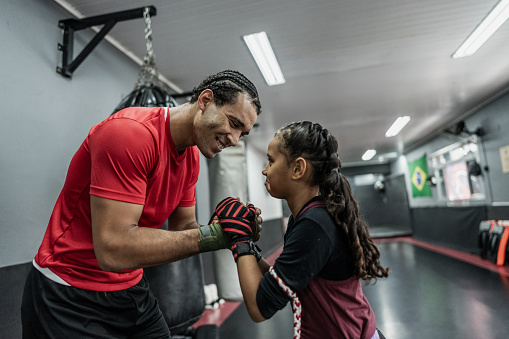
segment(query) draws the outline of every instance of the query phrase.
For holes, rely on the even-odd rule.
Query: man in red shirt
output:
[[[261,109],[256,88],[244,75],[235,71],[224,71],[206,78],[195,88],[190,102],[171,108],[128,108],[118,112],[92,128],[70,163],[65,183],[56,203],[40,248],[33,261],[33,267],[27,278],[22,305],[23,338],[61,338],[75,336],[101,338],[120,337],[159,338],[169,337],[169,330],[143,275],[143,268],[173,262],[205,251],[226,248],[221,230],[208,225],[200,227],[195,218],[195,187],[199,171],[199,152],[210,159],[226,147],[233,146],[251,130]],[[158,229],[168,218],[169,230]]]

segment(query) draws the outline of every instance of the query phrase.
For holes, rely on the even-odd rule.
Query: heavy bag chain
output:
[[[134,88],[129,95],[123,98],[118,106],[114,109],[113,114],[127,107],[174,107],[179,105],[171,95],[168,86],[160,80],[158,70],[155,61],[155,55],[152,44],[152,33],[150,12],[150,8],[146,7],[143,11],[143,16],[146,24],[145,33],[146,47],[147,51],[145,56]]]
[[[152,41],[152,33],[150,11],[150,7],[145,7],[143,14],[146,26],[145,28],[146,52],[141,69],[139,73],[137,81],[135,86],[135,90],[140,88],[144,85],[149,84],[155,84],[163,88],[167,87],[161,82],[159,78],[159,73],[155,61],[155,54],[153,50]]]

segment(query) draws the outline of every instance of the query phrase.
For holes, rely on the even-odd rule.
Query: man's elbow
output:
[[[115,259],[115,256],[111,250],[102,249],[96,248],[99,246],[94,246],[94,250],[97,261],[100,269],[106,272],[110,272],[119,271],[127,269],[124,264],[120,261]]]
[[[98,255],[96,254],[97,261],[100,269],[106,272],[120,271],[119,270],[121,269],[115,265],[114,260],[111,260],[108,255]]]

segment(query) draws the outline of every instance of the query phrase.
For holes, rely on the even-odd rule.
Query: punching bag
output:
[[[235,147],[229,147],[224,149],[212,159],[208,159],[208,165],[210,192],[210,207],[213,212],[217,204],[226,197],[230,196],[235,198],[239,197],[242,202],[246,202],[248,196],[247,181],[246,147],[244,142],[240,141]],[[237,273],[237,268],[230,250],[220,250],[212,253],[214,265],[214,270],[217,283],[218,294],[219,298],[231,301],[238,301],[243,300]]]
[[[144,274],[149,283],[150,289],[158,301],[161,310],[172,335],[181,334],[185,332],[190,326],[200,319],[205,309],[204,279],[203,279],[201,258],[198,254],[178,261],[163,265],[144,268]],[[168,229],[168,222],[166,221],[161,228]]]
[[[132,92],[123,99],[115,109],[113,113],[115,113],[120,110],[129,107],[174,107],[178,105],[174,98],[171,95],[166,88],[152,82],[147,82],[142,84],[136,85]]]

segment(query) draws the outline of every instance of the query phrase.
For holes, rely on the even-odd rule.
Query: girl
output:
[[[257,322],[270,318],[292,299],[295,321],[294,338],[383,338],[376,329],[376,321],[372,310],[362,291],[360,278],[368,283],[374,278],[388,277],[388,269],[381,266],[379,260],[380,252],[371,239],[366,225],[359,216],[359,207],[352,194],[348,181],[341,173],[341,164],[337,152],[338,145],[335,137],[317,123],[304,121],[290,124],[278,131],[268,146],[268,166],[261,172],[266,178],[265,186],[271,196],[286,200],[291,211],[282,252],[272,268],[257,253],[256,246],[250,246],[250,250],[236,255],[240,284],[247,309],[252,319]]]

